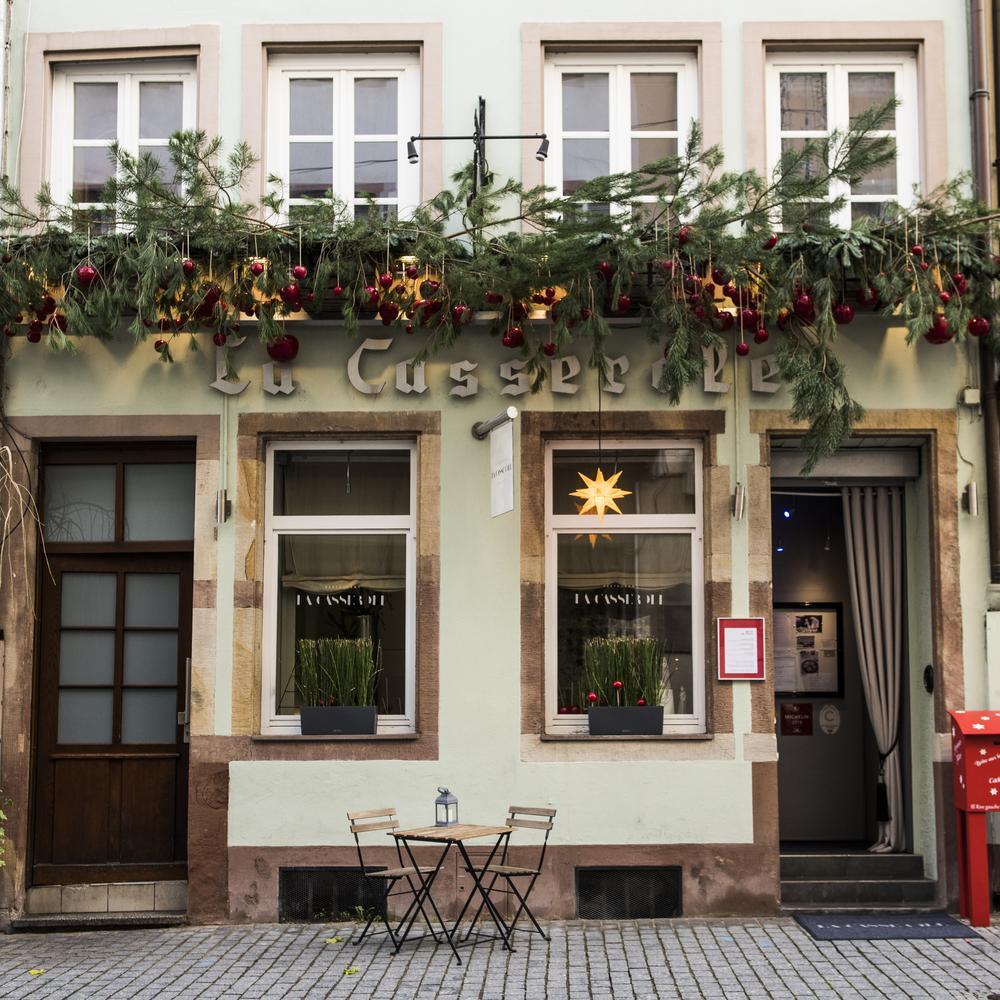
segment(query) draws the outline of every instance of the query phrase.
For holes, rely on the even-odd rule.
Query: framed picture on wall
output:
[[[775,693],[801,697],[843,697],[843,674],[842,603],[776,603],[773,608],[773,648]]]

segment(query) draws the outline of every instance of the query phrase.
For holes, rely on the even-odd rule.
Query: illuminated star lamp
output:
[[[608,510],[622,514],[616,501],[632,494],[628,491],[617,488],[616,484],[623,470],[616,471],[609,479],[605,479],[602,469],[598,468],[595,477],[591,479],[581,472],[577,473],[585,484],[583,488],[572,491],[569,495],[584,501],[578,512],[581,517],[593,511],[601,521]]]

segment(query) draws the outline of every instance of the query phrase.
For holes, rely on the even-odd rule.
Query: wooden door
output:
[[[178,879],[186,878],[186,808],[188,758],[183,712],[187,711],[192,603],[192,542],[133,542],[121,516],[108,515],[119,526],[106,528],[110,538],[95,541],[88,526],[84,540],[67,540],[54,529],[46,568],[42,567],[36,709],[32,876],[34,885]],[[150,466],[148,450],[126,475],[129,455],[118,452],[99,467],[120,484],[107,506],[123,506],[123,480],[139,481]],[[77,503],[72,497],[52,514],[60,532],[84,507],[92,521],[94,502]],[[70,466],[92,479],[87,465]],[[80,480],[77,471],[58,482]]]

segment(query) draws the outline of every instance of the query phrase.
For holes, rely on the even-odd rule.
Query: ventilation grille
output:
[[[628,867],[576,868],[577,916],[583,919],[629,919],[678,917],[682,915],[682,870],[680,866],[649,867],[627,866]]]
[[[363,917],[367,920],[374,912],[384,920],[384,879],[364,878],[358,868],[344,868],[322,867],[312,868],[279,868],[279,922],[326,922]]]

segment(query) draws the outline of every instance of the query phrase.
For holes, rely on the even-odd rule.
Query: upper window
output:
[[[879,219],[889,201],[907,205],[912,201],[914,187],[919,181],[916,57],[903,53],[881,56],[870,54],[836,54],[805,57],[802,53],[782,53],[769,56],[767,83],[768,151],[769,165],[773,168],[783,153],[802,148],[807,141],[849,129],[861,114],[894,99],[900,102],[876,134],[893,138],[896,150],[896,160],[860,178],[854,184],[838,183],[829,193],[831,198],[845,197],[845,208],[831,217],[832,222],[845,228],[865,218]],[[784,225],[794,225],[799,219],[786,214]],[[820,165],[804,164],[803,170],[820,170]]]
[[[546,453],[546,711],[550,733],[587,732],[587,649],[589,640],[620,637],[655,640],[660,659],[660,674],[665,733],[701,732],[705,725],[704,626],[701,449],[698,443],[618,441],[553,442]],[[607,478],[620,471],[617,487],[629,494],[617,501],[622,513],[607,513],[603,519],[577,513],[583,502],[570,494],[583,486],[578,472],[592,478],[599,466]]]
[[[587,181],[603,175],[637,170],[645,165],[684,151],[692,121],[698,118],[696,61],[694,55],[640,53],[628,55],[570,53],[549,55],[546,64],[545,103],[545,128],[552,141],[546,168],[546,183],[562,195],[572,195]],[[632,212],[646,213],[640,202],[656,203],[655,193],[641,198]],[[607,206],[593,205],[594,211],[609,211]]]
[[[153,155],[167,167],[169,163],[168,139],[176,132],[196,128],[195,70],[192,61],[145,60],[141,62],[78,64],[56,68],[53,81],[52,185],[55,196],[83,208],[100,208],[101,191],[116,169],[109,149],[116,142],[128,153]]]
[[[356,219],[374,209],[387,216],[413,207],[419,202],[419,171],[406,161],[406,140],[419,131],[419,63],[416,53],[372,55],[274,55],[269,61],[268,172],[281,180],[290,215],[310,199],[335,197],[344,203]]]
[[[342,638],[371,639],[381,658],[377,684],[378,732],[413,731],[415,715],[415,600],[416,508],[413,470],[416,446],[410,441],[281,442],[268,445],[266,465],[265,572],[262,708],[263,732],[297,733],[299,726],[295,671],[303,641]]]

